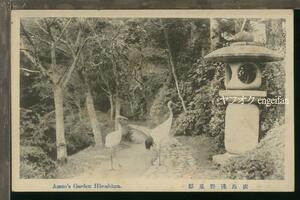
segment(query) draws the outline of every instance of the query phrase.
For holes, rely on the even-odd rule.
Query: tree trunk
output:
[[[65,138],[64,125],[64,120],[63,99],[63,87],[59,84],[58,83],[59,78],[58,74],[55,73],[56,65],[56,48],[54,42],[51,46],[51,66],[53,74],[53,79],[54,85],[53,89],[54,97],[55,112],[56,128],[56,137],[57,157],[57,161],[59,164],[63,164],[67,162],[67,151]]]
[[[211,40],[210,47],[210,51],[213,51],[217,49],[218,47],[219,49],[220,41],[220,35],[219,24],[217,20],[212,18],[210,20],[210,42]]]
[[[86,104],[89,117],[91,124],[91,125],[93,132],[95,144],[97,146],[102,146],[103,144],[101,131],[99,127],[99,123],[98,122],[93,99],[90,89],[88,87],[86,95]]]
[[[110,109],[110,118],[112,122],[114,118],[114,106],[113,95],[109,95]]]
[[[86,74],[85,74],[81,71],[77,71],[80,79],[85,86],[86,92],[86,104],[87,110],[91,125],[93,133],[94,141],[96,146],[102,146],[103,144],[103,140],[101,130],[99,126],[99,122],[98,121],[96,112],[93,99],[92,94],[88,80]]]
[[[171,67],[171,69],[175,83],[177,92],[178,94],[178,96],[181,101],[181,102],[184,112],[187,112],[186,106],[180,91],[177,77],[175,70],[175,67],[173,59],[169,42],[168,34],[166,28],[165,28],[163,23],[161,19],[162,28],[163,26],[163,31],[165,39],[166,47],[167,47],[168,57],[169,63]]]
[[[117,117],[121,115],[120,114],[121,106],[119,97],[116,95],[115,102],[115,130],[117,130],[119,125],[118,122]]]
[[[75,103],[76,103],[79,113],[78,112],[80,122],[84,121],[83,120],[83,116],[82,118],[83,114],[82,116],[82,110],[79,98]]]
[[[267,47],[268,47],[272,49],[277,51],[279,50],[281,50],[277,48],[285,45],[282,45],[283,42],[282,38],[282,34],[277,34],[284,32],[283,29],[282,24],[283,26],[283,21],[279,19],[273,19],[269,21],[266,26],[266,43]]]
[[[130,109],[132,115],[134,112],[134,106],[132,101],[130,101]]]
[[[57,160],[59,164],[64,164],[67,160],[67,154],[64,129],[64,122],[63,103],[63,90],[61,86],[60,85],[56,85],[54,88],[54,102],[55,106],[56,134],[57,157]]]
[[[174,65],[171,57],[169,57],[169,61],[172,68],[172,72],[174,79],[178,96],[181,101],[181,102],[184,112],[188,112],[187,111],[184,100],[182,96],[180,91],[178,82],[177,77],[175,70],[175,66]],[[170,52],[169,54],[171,54]]]
[[[197,27],[194,22],[195,21],[191,21],[190,24],[190,34],[189,45],[192,49],[193,47],[194,49],[195,43],[197,40],[199,36],[199,30],[198,32]]]

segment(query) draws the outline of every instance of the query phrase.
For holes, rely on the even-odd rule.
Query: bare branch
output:
[[[112,94],[106,89],[102,86],[100,84],[101,89],[109,96]]]
[[[55,43],[58,42],[63,35],[66,30],[72,19],[69,19],[68,21],[64,26],[62,30],[60,35],[59,36],[55,41]]]
[[[21,31],[24,35],[25,37],[33,48],[35,48],[35,46],[30,36],[29,35],[28,31],[26,30],[22,22],[20,22],[20,27]]]
[[[20,68],[21,70],[31,73],[41,73],[41,71],[33,70],[32,70],[25,68]]]
[[[66,73],[62,75],[59,81],[59,84],[62,84],[63,88],[66,85],[70,78],[72,73],[74,70],[77,63],[77,61],[81,52],[83,48],[87,42],[89,40],[94,38],[92,37],[87,37],[84,41],[82,45],[81,45],[76,53],[75,57],[73,57],[73,61],[71,65],[68,69]]]
[[[102,81],[107,88],[106,90],[100,83],[99,85],[108,96],[112,95],[112,93],[108,82],[107,79],[104,78],[103,73],[100,73],[100,77]],[[94,67],[99,67],[97,66],[101,67],[101,64],[99,63],[95,63],[97,64],[90,62],[90,65]]]
[[[50,75],[47,70],[43,67],[39,61],[39,60],[36,56],[35,58],[35,53],[31,51],[29,51],[26,49],[20,49],[20,52],[21,50],[24,54],[34,65],[35,66],[39,68],[44,76],[49,76],[50,78]],[[21,47],[23,43],[21,41]]]
[[[35,20],[34,21],[34,22],[40,29],[41,30],[46,34],[49,35],[49,32],[45,29],[44,29],[37,19]]]
[[[71,55],[74,56],[75,56],[75,50],[74,52],[73,48],[68,40],[63,40],[61,37],[60,41],[67,46],[68,50],[70,50],[71,51]],[[70,54],[70,53],[66,53],[69,54]]]
[[[164,25],[154,22],[156,21],[150,20],[151,23],[157,26],[159,27],[157,28],[162,28],[163,26]]]
[[[248,19],[244,18],[240,31],[241,33],[243,31],[246,24],[247,20]]]
[[[46,44],[50,46],[51,44],[52,43],[40,37],[39,36],[28,31],[26,32],[31,35],[31,38],[33,38],[37,39]]]
[[[77,35],[77,37],[74,45],[77,49],[79,46],[79,44],[82,33],[81,29],[80,29]]]

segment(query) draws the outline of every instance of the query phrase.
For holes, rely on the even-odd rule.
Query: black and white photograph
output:
[[[12,11],[12,85],[12,189],[18,191],[207,191],[294,191],[294,186],[293,53],[293,12],[289,10],[239,10],[157,10],[41,11]]]

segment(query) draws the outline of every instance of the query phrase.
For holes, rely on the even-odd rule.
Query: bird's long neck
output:
[[[172,109],[170,105],[168,105],[169,113],[170,111],[170,116],[168,117],[173,118],[173,113]]]
[[[117,130],[122,130],[122,126],[121,126],[120,122],[117,122]]]

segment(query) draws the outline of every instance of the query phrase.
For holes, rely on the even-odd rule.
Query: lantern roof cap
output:
[[[275,51],[259,45],[253,42],[236,42],[229,45],[231,46],[221,48],[214,51],[210,53],[203,58],[207,60],[207,61],[224,62],[270,62],[283,60],[283,56],[278,53]]]

